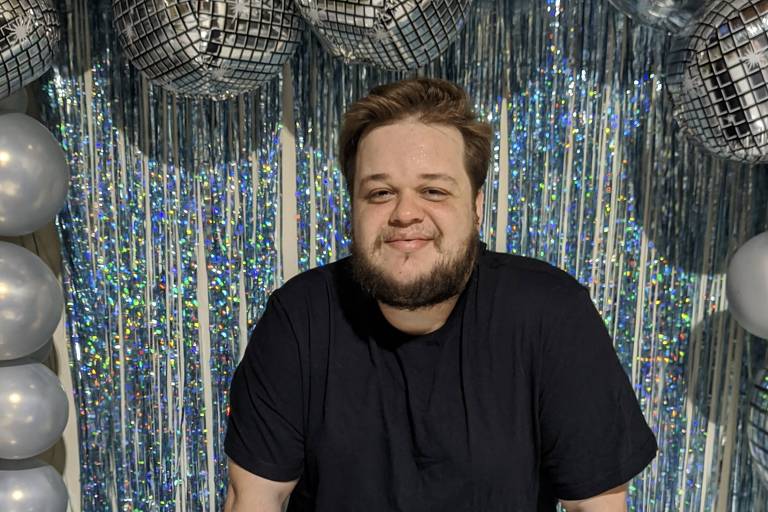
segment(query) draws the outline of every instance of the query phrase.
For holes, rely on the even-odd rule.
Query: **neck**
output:
[[[458,300],[459,295],[455,295],[449,299],[433,306],[411,310],[397,308],[378,302],[382,314],[391,325],[400,331],[412,335],[421,335],[428,334],[435,331],[444,325],[450,315]]]

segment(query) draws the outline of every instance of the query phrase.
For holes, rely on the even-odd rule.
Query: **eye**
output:
[[[433,198],[440,198],[446,195],[447,194],[443,191],[439,189],[430,188],[424,190],[424,191],[428,197],[429,196]]]
[[[391,193],[389,190],[379,189],[380,190],[375,190],[369,193],[367,196],[368,199],[376,200],[385,199],[389,193],[390,195]]]

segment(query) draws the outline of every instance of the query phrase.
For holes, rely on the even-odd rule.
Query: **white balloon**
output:
[[[751,239],[738,249],[729,264],[726,283],[726,293],[729,304],[729,310],[742,327],[756,336],[768,339],[768,232],[764,232]]]
[[[68,192],[70,174],[67,159],[59,143],[47,128],[31,117],[18,113],[0,114],[0,236],[18,236],[31,233],[51,221],[62,208]]]
[[[65,512],[69,501],[66,487],[60,474],[51,466],[37,459],[24,459],[20,460],[0,460],[0,509],[4,512]]]
[[[23,359],[14,361],[0,363],[0,458],[9,459],[21,459],[37,456],[55,444],[62,434],[68,419],[68,404],[67,397],[57,376],[46,366],[30,359]]]
[[[47,362],[52,352],[53,346],[53,341],[49,340],[39,349],[24,357],[29,358],[44,364]]]
[[[60,284],[51,270],[38,256],[20,246],[7,242],[0,241],[0,361],[16,359],[27,356],[41,348],[52,336],[61,318],[64,300]]]

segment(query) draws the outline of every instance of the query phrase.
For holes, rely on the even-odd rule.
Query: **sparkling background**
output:
[[[61,139],[74,171],[69,202],[57,221],[63,247],[71,356],[80,438],[82,511],[221,510],[226,486],[226,458],[222,449],[229,378],[270,292],[287,278],[286,268],[308,269],[347,254],[349,200],[333,154],[342,111],[375,84],[409,75],[379,71],[360,65],[346,65],[326,54],[308,30],[290,69],[255,93],[227,102],[181,100],[151,86],[126,63],[109,28],[109,3],[72,0],[66,7],[65,48],[46,87],[49,100],[48,123]],[[768,228],[768,169],[715,161],[686,141],[675,125],[664,84],[665,35],[660,32],[637,27],[603,1],[477,0],[463,33],[442,58],[417,74],[449,78],[465,86],[496,131],[495,156],[488,180],[482,238],[493,248],[541,258],[564,268],[590,288],[660,445],[659,457],[631,484],[630,510],[767,510],[768,494],[753,472],[746,433],[749,393],[760,369],[766,366],[765,341],[749,337],[727,314],[724,275],[729,257],[749,237]],[[282,116],[287,113],[295,118],[296,177],[281,159]],[[281,250],[281,224],[296,222],[299,229],[294,251]],[[293,104],[284,104],[281,93],[293,85]],[[297,197],[284,194],[286,176]],[[288,205],[296,209],[296,219],[283,215]]]

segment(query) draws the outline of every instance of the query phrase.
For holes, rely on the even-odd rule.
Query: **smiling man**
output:
[[[298,275],[272,294],[232,380],[225,450],[229,457],[230,483],[225,510],[235,512],[278,512],[288,496],[288,511],[348,512],[435,511],[554,511],[559,500],[569,511],[625,511],[627,482],[653,460],[658,447],[587,290],[568,274],[541,261],[491,251],[478,239],[492,129],[476,119],[463,90],[448,81],[420,78],[377,87],[347,110],[340,138],[340,160],[352,200],[352,255]]]

